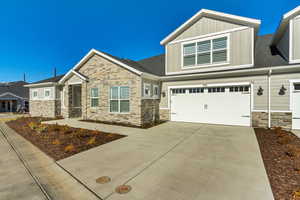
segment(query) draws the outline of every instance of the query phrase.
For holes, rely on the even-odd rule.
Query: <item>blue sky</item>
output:
[[[245,2],[244,0],[216,0],[206,1],[188,0],[184,1],[180,0],[165,1],[159,0],[144,1],[140,0],[112,1],[90,0],[81,1],[77,0],[50,0],[38,1],[29,0],[23,1],[12,0],[1,2],[0,13],[0,82],[21,80],[25,72],[28,81],[32,82],[53,76],[53,68],[56,67],[58,74],[65,73],[75,64],[92,48],[107,52],[116,56],[137,60],[163,53],[164,49],[159,43],[162,39],[202,8],[205,8],[262,20],[260,34],[273,33],[277,27],[282,15],[300,4],[297,0],[283,0],[279,1],[269,0],[254,0]]]

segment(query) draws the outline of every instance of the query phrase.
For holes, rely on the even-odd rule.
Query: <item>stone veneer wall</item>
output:
[[[165,121],[169,121],[170,119],[170,110],[168,109],[160,109],[159,112],[160,116],[160,120]]]
[[[59,104],[58,100],[33,100],[29,102],[30,115],[34,117],[40,116],[43,117],[56,117],[59,111],[58,108],[59,108]]]
[[[252,127],[266,127],[264,128],[268,127],[268,113],[266,112],[252,112]]]
[[[292,113],[290,112],[272,112],[271,115],[271,127],[281,127],[285,129],[292,129]]]
[[[159,111],[159,100],[157,99],[144,99],[142,100],[141,113],[141,117],[142,125],[149,125],[153,124],[157,122],[159,122],[160,118]]]
[[[134,73],[97,55],[92,56],[79,70],[80,73],[89,78],[89,82],[82,83],[82,118],[85,119],[95,120],[118,123],[129,124],[138,126],[142,126],[141,113],[141,88],[142,82],[141,77]],[[109,113],[109,103],[110,87],[112,86],[129,86],[130,90],[130,113]],[[99,106],[95,108],[91,107],[90,92],[91,88],[95,88],[95,87],[99,89]],[[68,115],[66,110],[64,116]]]
[[[292,113],[290,112],[271,112],[271,127],[281,127],[285,129],[291,129],[292,127]],[[264,127],[264,128],[268,127],[268,113],[266,112],[253,112],[252,115],[252,126],[255,127]]]

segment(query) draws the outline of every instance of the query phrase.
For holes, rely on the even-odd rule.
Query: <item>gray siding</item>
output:
[[[174,39],[174,41],[179,40],[180,40],[192,37],[196,37],[202,35],[218,32],[219,32],[235,28],[242,26],[240,25],[214,19],[205,17],[203,17],[187,29]]]
[[[293,54],[292,58],[293,60],[297,60],[300,59],[300,36],[299,38],[300,34],[300,18],[298,18],[293,20]]]
[[[215,68],[221,67],[230,66],[232,66],[247,65],[252,64],[252,57],[253,51],[252,53],[253,46],[252,48],[253,43],[251,42],[253,41],[251,28],[249,28],[244,30],[231,32],[230,35],[230,45],[229,49],[230,53],[230,63],[226,65],[222,65]],[[191,70],[204,69],[208,69],[214,67],[212,66],[208,66],[206,67],[202,66],[198,68],[188,68],[182,69],[181,63],[182,57],[181,53],[182,51],[182,43],[173,43],[175,44],[170,44],[166,45],[167,51],[167,67],[166,69],[167,73],[187,71]]]
[[[290,32],[288,27],[285,31],[285,32],[278,44],[277,47],[280,51],[285,57],[287,59],[289,59],[289,40],[290,36],[289,32]]]
[[[268,111],[268,81],[267,76],[250,76],[248,77],[226,78],[219,79],[197,80],[184,81],[162,82],[162,92],[166,92],[166,96],[161,98],[160,108],[168,108],[168,102],[169,96],[168,86],[191,85],[222,83],[248,82],[253,83],[253,98],[254,102],[253,105],[253,109],[259,111]],[[271,79],[271,111],[290,111],[290,86],[289,79],[300,79],[300,73],[296,74],[273,75]],[[286,89],[287,89],[285,95],[280,95],[279,91],[283,84]],[[263,89],[263,95],[259,96],[257,94],[258,88],[261,86]]]

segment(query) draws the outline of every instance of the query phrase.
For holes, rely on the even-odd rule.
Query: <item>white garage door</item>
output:
[[[293,113],[292,128],[295,129],[300,129],[300,83],[295,83],[293,86],[292,100],[292,107]]]
[[[250,90],[250,86],[230,86],[228,87],[211,87],[203,88],[199,87],[183,88],[177,88],[171,90],[171,121],[193,122],[215,124],[231,125],[250,126],[250,109],[251,105]]]

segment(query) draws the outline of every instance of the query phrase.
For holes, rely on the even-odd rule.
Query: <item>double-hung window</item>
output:
[[[33,90],[32,95],[34,99],[38,98],[38,91],[37,90]]]
[[[45,89],[44,94],[45,98],[50,98],[51,90],[49,89]]]
[[[190,67],[200,65],[198,66],[205,65],[211,65],[213,64],[227,62],[228,60],[228,37],[226,36],[224,37],[216,38],[208,40],[194,42],[186,44],[183,45],[183,67]]]
[[[91,88],[91,107],[98,107],[99,105],[99,89],[97,88]]]
[[[130,96],[129,91],[129,87],[127,86],[118,86],[116,87],[111,87],[110,90],[110,112],[115,113],[129,113],[130,109],[130,99],[129,101]]]

